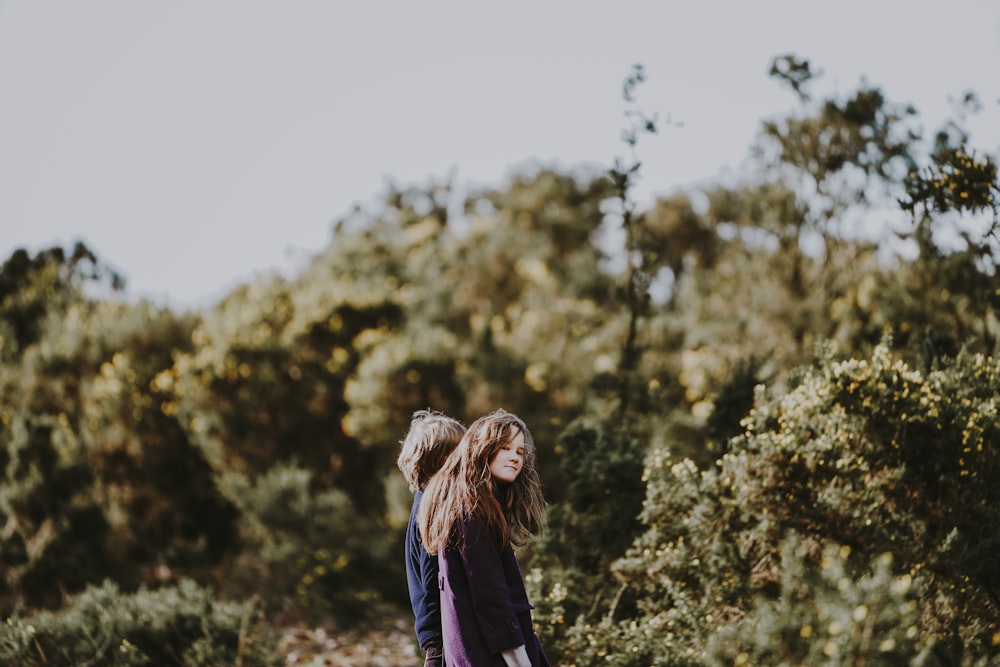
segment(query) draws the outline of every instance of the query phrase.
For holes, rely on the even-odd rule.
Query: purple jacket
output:
[[[449,667],[506,667],[500,652],[524,644],[532,665],[542,667],[549,665],[535,634],[530,613],[533,607],[528,600],[523,578],[512,547],[500,550],[484,531],[481,522],[471,518],[466,520],[466,546],[461,549],[450,547],[438,554],[441,616],[445,660]]]

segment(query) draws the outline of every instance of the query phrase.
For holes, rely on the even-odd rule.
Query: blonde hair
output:
[[[397,460],[397,465],[407,481],[411,490],[416,491],[424,489],[429,479],[438,471],[445,460],[458,444],[467,429],[460,422],[439,412],[428,410],[418,410],[412,416],[408,432],[401,444],[401,450]]]
[[[542,524],[545,506],[535,462],[536,450],[532,435],[522,420],[512,413],[498,410],[473,422],[456,448],[449,456],[439,472],[428,483],[421,505],[418,519],[422,542],[431,555],[451,544],[460,547],[464,545],[464,519],[469,516],[479,519],[499,547],[524,544]],[[490,464],[500,449],[515,438],[520,431],[524,439],[524,458],[521,472],[513,483],[497,483],[490,471]]]

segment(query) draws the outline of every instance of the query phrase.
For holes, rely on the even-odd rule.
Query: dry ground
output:
[[[422,665],[423,656],[418,651],[412,633],[412,621],[401,619],[378,631],[329,631],[319,628],[308,630],[297,628],[286,630],[281,641],[281,652],[285,656],[285,665],[299,667],[414,667]]]

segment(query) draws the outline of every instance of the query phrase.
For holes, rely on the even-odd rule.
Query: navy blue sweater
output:
[[[415,495],[407,528],[405,543],[405,560],[408,590],[415,619],[414,627],[419,644],[422,648],[427,646],[428,642],[435,640],[440,643],[442,638],[438,576],[439,569],[437,557],[429,555],[421,542],[417,522],[417,516],[423,492],[419,490]]]

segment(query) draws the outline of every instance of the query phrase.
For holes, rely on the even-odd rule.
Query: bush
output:
[[[829,352],[801,374],[800,384],[781,397],[758,390],[757,406],[744,421],[745,433],[729,442],[729,451],[704,471],[689,461],[674,462],[666,451],[651,451],[646,466],[645,531],[612,567],[625,589],[623,600],[599,621],[578,619],[561,648],[569,664],[663,665],[714,664],[854,664],[852,656],[866,655],[870,664],[994,664],[1000,656],[1000,592],[996,550],[1000,537],[1000,441],[996,387],[1000,384],[1000,362],[982,355],[961,354],[926,373],[915,371],[880,345],[869,359],[838,361]],[[804,626],[830,634],[831,618],[871,613],[855,623],[875,622],[865,647],[851,639],[823,637],[820,653],[831,640],[831,654],[818,658],[801,640]],[[895,588],[910,582],[905,596]],[[833,563],[830,552],[844,556]]]
[[[141,589],[133,594],[122,593],[113,582],[91,587],[69,600],[66,610],[58,613],[44,612],[33,617],[14,614],[0,628],[0,663],[8,665],[42,665],[76,667],[87,665],[95,667],[221,665],[241,665],[245,667],[265,667],[279,664],[276,641],[263,624],[260,610],[253,600],[244,602],[222,602],[212,599],[209,591],[188,580],[182,580],[176,586],[155,590]]]
[[[381,621],[391,607],[405,605],[405,574],[402,569],[402,536],[359,512],[349,496],[339,489],[313,490],[312,472],[292,464],[279,463],[255,478],[236,473],[225,474],[223,485],[240,509],[243,546],[227,569],[226,590],[237,598],[253,591],[266,591],[264,601],[271,613],[283,621],[297,624],[303,617],[315,621],[332,619],[345,626]]]
[[[612,424],[590,424],[577,419],[559,435],[557,450],[560,455],[560,469],[566,484],[566,499],[549,507],[547,518],[547,530],[533,545],[526,583],[536,608],[535,612],[536,628],[551,658],[557,656],[567,624],[578,616],[602,613],[613,603],[617,583],[608,581],[607,572],[614,559],[623,552],[643,528],[637,517],[642,507],[643,489],[639,483],[643,468],[641,446],[619,426]]]
[[[855,573],[849,559],[850,548],[826,546],[819,568],[810,565],[812,548],[792,533],[784,543],[780,594],[775,600],[761,595],[744,619],[719,628],[706,642],[707,663],[721,667],[735,665],[877,665],[933,664],[933,642],[920,632],[920,610],[914,594],[913,578],[907,574],[897,576],[893,571],[893,556],[887,553],[876,558],[868,572]]]
[[[67,595],[110,577],[128,591],[154,579],[153,571],[164,568],[191,576],[216,566],[234,544],[236,511],[219,492],[211,465],[182,428],[173,403],[160,386],[164,368],[172,367],[172,355],[190,343],[191,320],[145,304],[75,303],[59,316],[53,313],[39,331],[43,338],[0,366],[0,525],[6,526],[0,535],[0,612],[9,613],[17,599],[32,608],[57,608]]]

